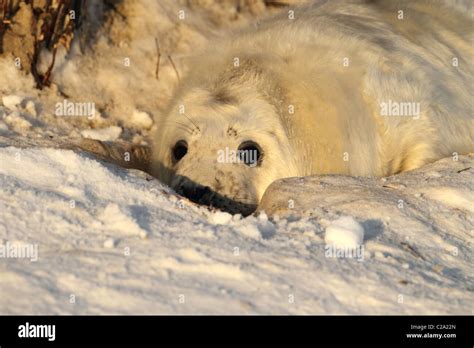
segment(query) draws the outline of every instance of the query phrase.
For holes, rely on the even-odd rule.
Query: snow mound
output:
[[[93,129],[83,130],[82,129],[81,134],[84,138],[88,138],[103,141],[113,141],[117,140],[122,132],[122,128],[117,126],[112,126],[107,128],[99,129]]]
[[[49,148],[24,149],[0,146],[0,313],[5,314],[149,314],[178,313],[366,314],[472,314],[473,289],[472,256],[468,240],[472,234],[472,217],[457,208],[439,208],[441,194],[428,201],[429,192],[415,190],[424,198],[423,205],[432,215],[432,221],[424,219],[408,199],[407,215],[398,215],[403,208],[379,206],[378,210],[370,206],[370,200],[397,203],[400,197],[377,195],[373,186],[364,197],[360,191],[354,192],[345,177],[326,178],[325,191],[317,191],[310,185],[297,197],[308,202],[311,214],[294,211],[288,216],[261,213],[244,218],[206,209],[182,198],[146,174],[105,164],[81,153]],[[446,187],[448,182],[466,197],[472,182],[471,169],[458,172],[458,168],[472,166],[472,159],[460,156],[460,162],[443,172],[443,160],[428,168],[443,174],[436,179]],[[362,240],[361,225],[365,231],[363,259],[336,254],[327,255],[324,233],[340,233],[358,243]],[[380,213],[383,224],[360,215]],[[277,186],[294,192],[299,185],[290,186]],[[393,191],[396,186],[390,178],[386,183]],[[411,174],[420,178],[424,172]],[[312,197],[318,198],[317,203],[311,202]]]
[[[2,98],[2,101],[4,106],[11,110],[16,110],[21,103],[22,103],[23,99],[22,97],[15,95],[11,95],[7,96],[3,96]]]
[[[142,111],[134,110],[132,114],[131,123],[134,127],[139,128],[149,129],[153,125],[153,121],[151,117],[148,113]]]
[[[364,229],[353,217],[349,216],[344,216],[332,222],[326,229],[325,240],[327,244],[331,244],[337,247],[346,248],[355,248],[363,243],[364,235]]]
[[[117,234],[121,233],[131,235],[136,235],[146,239],[147,235],[147,231],[140,227],[135,218],[133,218],[132,212],[128,209],[126,210],[113,203],[110,203],[99,213],[98,218],[97,225],[94,225],[94,228],[99,228],[103,227],[108,228],[114,230]]]

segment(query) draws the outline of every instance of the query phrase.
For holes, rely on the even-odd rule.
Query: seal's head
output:
[[[281,112],[269,96],[258,88],[258,83],[248,76],[239,78],[229,78],[212,83],[208,88],[191,84],[177,93],[164,116],[158,124],[153,157],[153,171],[156,176],[184,196],[195,202],[215,207],[233,213],[251,214],[255,209],[265,190],[274,180],[295,175],[295,161],[286,129],[280,116]]]

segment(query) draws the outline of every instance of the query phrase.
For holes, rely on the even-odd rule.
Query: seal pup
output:
[[[171,99],[164,113],[158,116],[151,161],[151,173],[194,202],[214,206],[232,213],[249,214],[255,209],[266,188],[275,180],[286,177],[325,174],[340,174],[362,176],[386,176],[413,169],[454,153],[462,154],[474,151],[473,92],[473,19],[469,12],[469,3],[436,0],[404,1],[317,1],[310,5],[297,7],[217,40],[189,62],[190,69]]]

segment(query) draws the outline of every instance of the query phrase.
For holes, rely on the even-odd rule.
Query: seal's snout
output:
[[[204,197],[208,196],[211,192],[210,188],[206,186],[196,185],[183,185],[180,189],[180,193],[192,201],[196,203],[201,203]]]
[[[172,185],[176,192],[195,203],[212,207],[217,208],[232,214],[237,214],[239,213],[245,216],[254,212],[257,206],[256,203],[250,203],[240,202],[228,197],[208,186],[202,185],[183,176],[175,176],[176,180]]]

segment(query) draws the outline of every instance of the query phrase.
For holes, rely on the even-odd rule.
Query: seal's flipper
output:
[[[92,154],[102,160],[127,168],[138,169],[147,172],[149,172],[151,157],[151,150],[148,146],[138,145],[120,141],[121,142],[108,142],[85,138],[79,142],[78,147],[82,150]]]

